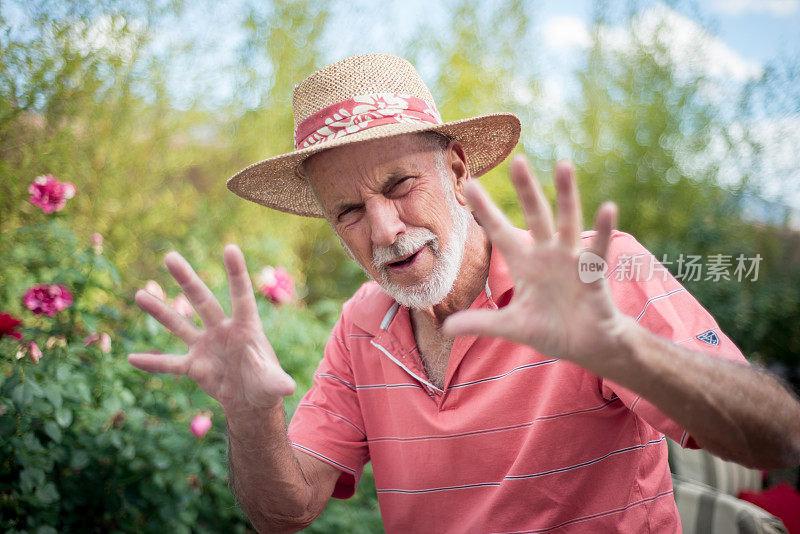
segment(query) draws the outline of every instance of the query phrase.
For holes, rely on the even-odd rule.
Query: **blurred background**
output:
[[[800,1],[622,2],[489,0],[406,1],[104,1],[60,2],[28,0],[0,2],[0,314],[9,314],[0,336],[0,527],[6,532],[115,531],[230,532],[248,529],[225,484],[225,423],[219,408],[188,380],[144,375],[127,365],[124,355],[133,351],[181,352],[181,346],[133,305],[133,291],[154,280],[173,304],[178,291],[162,264],[164,253],[175,248],[185,255],[223,302],[228,298],[220,251],[226,242],[239,243],[262,293],[259,303],[266,330],[283,364],[301,387],[286,404],[289,416],[307,387],[342,302],[365,280],[360,270],[347,258],[326,223],[271,211],[236,197],[225,188],[226,179],[248,164],[292,150],[291,88],[314,70],[351,54],[392,52],[413,62],[432,91],[445,122],[494,111],[514,111],[523,121],[523,136],[517,150],[529,156],[553,199],[550,171],[555,160],[568,157],[576,163],[587,228],[599,203],[612,198],[620,207],[620,225],[660,258],[730,256],[729,277],[682,280],[752,361],[767,366],[797,386],[800,381],[800,141]],[[310,532],[374,532],[382,529],[369,468],[354,499],[332,502]],[[48,174],[77,188],[61,209],[49,214],[30,200],[33,179]],[[57,284],[69,290],[74,302],[50,316],[33,310],[22,297],[37,284]],[[523,224],[505,163],[481,179],[516,224]],[[265,266],[284,266],[297,298],[277,298],[257,275]],[[758,275],[737,279],[734,272],[737,256],[760,257]],[[195,418],[211,418],[211,430],[196,432]]]

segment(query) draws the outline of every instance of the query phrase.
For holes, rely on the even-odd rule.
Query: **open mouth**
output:
[[[420,249],[408,256],[400,260],[393,262],[387,264],[388,267],[395,268],[401,268],[405,266],[410,265],[416,258],[419,254],[423,248]]]

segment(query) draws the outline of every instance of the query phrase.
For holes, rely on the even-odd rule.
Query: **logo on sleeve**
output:
[[[717,334],[714,330],[709,330],[696,336],[697,339],[707,344],[714,346],[719,346],[719,338]]]

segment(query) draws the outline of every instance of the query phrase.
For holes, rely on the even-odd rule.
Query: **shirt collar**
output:
[[[351,314],[353,323],[360,328],[373,335],[377,335],[387,330],[397,314],[399,307],[394,299],[386,293],[374,281],[367,284],[372,287],[364,291],[360,291],[353,297],[356,301]],[[487,284],[488,291],[484,290],[476,299],[483,298],[484,293],[490,300],[496,302],[501,301],[503,296],[508,292],[513,290],[513,279],[510,273],[506,262],[496,245],[492,244],[488,279]],[[520,229],[513,229],[522,243],[527,244],[533,242],[529,232]]]

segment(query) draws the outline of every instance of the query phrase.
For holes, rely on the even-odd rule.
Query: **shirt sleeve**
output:
[[[339,469],[341,474],[331,495],[335,498],[346,499],[353,495],[369,455],[364,426],[352,371],[349,348],[346,344],[343,325],[344,319],[340,318],[327,342],[323,357],[314,374],[312,387],[303,397],[289,424],[288,435],[291,446]]]
[[[749,365],[740,350],[720,329],[713,317],[675,278],[657,259],[629,234],[615,231],[609,245],[607,278],[614,301],[621,311],[652,332],[688,350],[744,365]],[[679,425],[670,419],[651,403],[637,394],[609,380],[601,379],[602,394],[607,400],[617,396],[632,411],[657,430],[679,443],[682,447],[699,448],[693,438]]]

